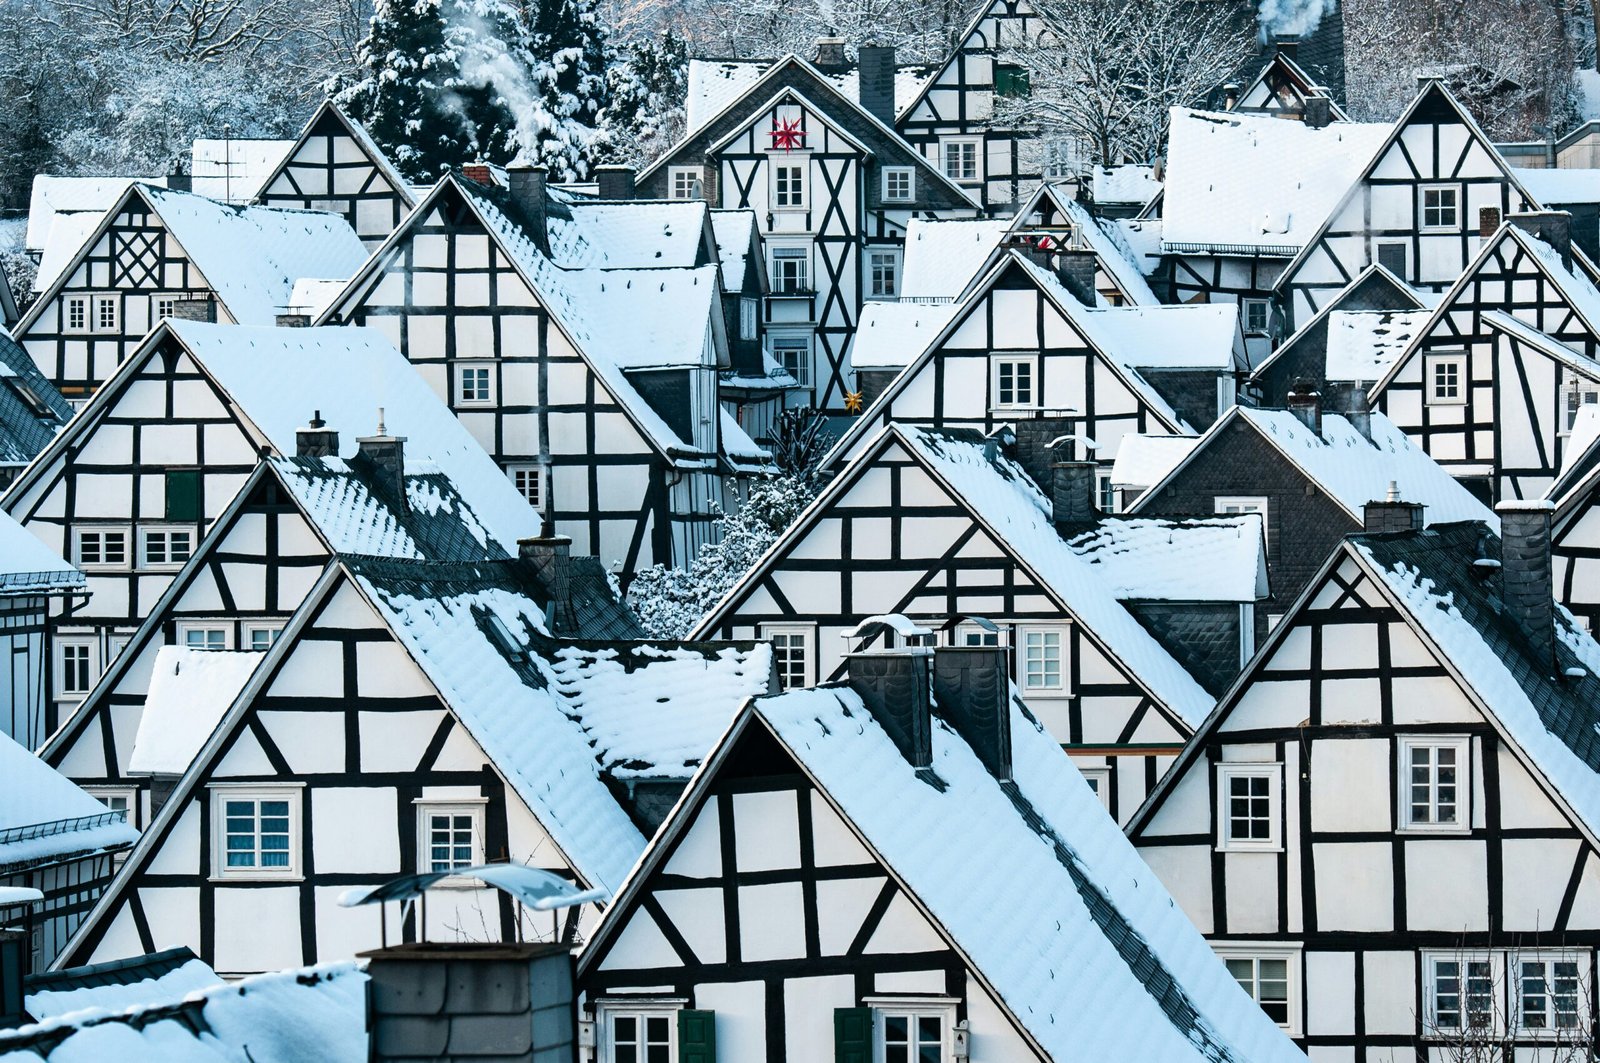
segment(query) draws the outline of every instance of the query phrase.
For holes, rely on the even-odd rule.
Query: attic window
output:
[[[1005,98],[1026,98],[1031,96],[1031,80],[1028,70],[1020,65],[1008,63],[996,63],[994,73],[994,91],[997,96]]]
[[[913,198],[913,169],[909,167],[884,167],[882,197],[885,202],[910,202]]]
[[[1420,228],[1424,231],[1442,232],[1460,230],[1460,186],[1451,184],[1447,185],[1425,185],[1420,188]]]
[[[484,613],[483,626],[500,651],[509,658],[519,658],[526,652],[513,636],[500,617],[492,613]]]

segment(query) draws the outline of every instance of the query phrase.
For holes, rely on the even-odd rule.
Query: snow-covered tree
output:
[[[595,13],[593,0],[540,0],[531,18],[530,49],[542,61],[536,77],[539,99],[531,114],[518,116],[524,121],[523,146],[536,160],[548,167],[554,180],[582,179],[588,176],[602,113],[611,97],[606,71],[608,32]]]
[[[670,30],[659,35],[636,41],[626,47],[609,70],[611,99],[604,120],[605,157],[610,161],[642,168],[681,138],[686,128],[685,109],[690,48],[682,37]]]

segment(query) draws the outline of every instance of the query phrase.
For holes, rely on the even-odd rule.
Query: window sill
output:
[[[1419,227],[1418,230],[1419,235],[1459,235],[1463,229],[1458,225],[1452,226]]]
[[[1400,837],[1426,838],[1431,837],[1457,838],[1470,837],[1473,829],[1466,826],[1454,827],[1432,826],[1403,826],[1396,829],[1394,833]]]
[[[106,573],[132,573],[136,570],[132,566],[124,565],[85,564],[81,562],[75,562],[76,567],[81,571],[87,574]]]
[[[1266,854],[1281,853],[1286,850],[1281,843],[1268,845],[1245,845],[1234,843],[1216,845],[1214,852],[1230,854]]]
[[[455,404],[456,408],[461,409],[483,409],[492,408],[497,405],[496,401],[492,399],[486,400],[457,400]]]
[[[263,872],[245,873],[214,873],[208,877],[208,882],[219,884],[234,883],[278,883],[293,884],[305,881],[304,875],[299,873],[288,873],[276,874]]]

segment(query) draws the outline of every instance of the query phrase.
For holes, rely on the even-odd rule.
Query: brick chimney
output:
[[[1500,227],[1501,221],[1501,213],[1498,207],[1486,206],[1479,209],[1479,239],[1487,240],[1494,236]]]
[[[320,416],[320,410],[316,410],[308,425],[296,430],[296,453],[298,457],[316,458],[321,457],[337,457],[339,450],[339,432],[335,429],[329,428]]]
[[[471,163],[461,167],[462,174],[465,178],[481,185],[493,187],[495,183],[490,166],[483,163]]]
[[[515,163],[507,168],[509,187],[512,201],[521,212],[530,237],[541,250],[548,254],[548,210],[546,189],[548,172],[546,167]]]
[[[531,566],[547,596],[545,613],[548,629],[552,635],[569,634],[576,631],[576,617],[573,609],[571,587],[571,538],[562,534],[518,539],[519,557]]]
[[[862,107],[891,129],[895,125],[895,88],[896,52],[894,47],[870,43],[859,46],[857,52],[859,101]]]
[[[1321,129],[1331,125],[1332,119],[1331,100],[1324,96],[1311,96],[1306,99],[1304,107],[1303,118],[1304,123],[1307,127]]]
[[[930,654],[925,650],[849,654],[846,659],[849,687],[861,700],[913,768],[925,768],[931,765]]]
[[[404,466],[404,437],[389,436],[386,428],[383,408],[379,406],[377,430],[373,436],[357,438],[358,448],[357,460],[366,465],[373,475],[381,490],[387,493],[391,502],[404,506],[406,502]]]
[[[607,201],[622,201],[634,199],[635,191],[635,171],[632,167],[619,165],[608,165],[595,168],[598,198]]]
[[[838,68],[846,66],[845,50],[846,42],[844,38],[835,36],[829,36],[816,39],[816,50],[815,65],[824,68]]]
[[[1500,520],[1502,596],[1507,614],[1516,622],[1537,649],[1554,654],[1554,618],[1551,528],[1554,504],[1546,500],[1504,501],[1494,507]]]
[[[1558,253],[1565,268],[1572,269],[1572,240],[1571,235],[1572,215],[1565,211],[1538,211],[1511,214],[1507,220],[1550,246]]]
[[[1049,494],[1053,481],[1052,467],[1059,458],[1051,444],[1056,440],[1073,432],[1075,424],[1074,416],[1070,411],[1041,409],[1036,411],[1013,411],[1017,414],[1012,422],[1012,457],[1029,474],[1041,491]]]
[[[1309,382],[1301,381],[1292,386],[1287,396],[1287,410],[1309,428],[1320,438],[1322,434],[1322,419],[1321,394]]]
[[[1009,780],[1012,776],[1012,757],[1010,723],[1010,692],[1006,650],[1002,647],[947,646],[934,649],[933,684],[938,715],[950,724],[996,779]]]
[[[1370,501],[1365,504],[1364,511],[1363,529],[1365,533],[1374,534],[1421,531],[1424,527],[1424,505],[1402,500],[1396,482],[1391,480],[1385,500],[1379,501]]]

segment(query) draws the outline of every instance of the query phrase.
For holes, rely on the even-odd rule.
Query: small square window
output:
[[[99,675],[97,639],[92,635],[77,636],[59,636],[56,640],[55,662],[56,666],[55,688],[58,696],[66,698],[81,698],[88,695]]]
[[[257,624],[245,625],[245,648],[251,651],[262,652],[271,649],[283,631],[283,624]]]
[[[1029,72],[1024,66],[1008,63],[996,63],[994,69],[994,91],[997,96],[1005,98],[1026,98],[1031,96],[1031,80]]]
[[[1421,229],[1425,231],[1458,231],[1460,227],[1460,217],[1459,202],[1461,190],[1459,185],[1424,185],[1420,190]]]
[[[869,250],[867,254],[868,298],[892,300],[898,296],[898,277],[901,257],[899,249],[885,249],[881,250]]]
[[[1470,830],[1469,798],[1470,790],[1469,740],[1464,737],[1447,738],[1401,738],[1400,822],[1402,830],[1436,832],[1464,832]]]
[[[696,167],[671,167],[668,172],[669,188],[669,198],[676,200],[704,199],[702,171]]]
[[[1241,301],[1241,320],[1244,332],[1251,335],[1267,335],[1270,324],[1270,304],[1267,299],[1247,298]]]
[[[458,400],[459,405],[487,405],[493,401],[491,377],[491,367],[487,365],[468,364],[457,366]]]
[[[679,1048],[679,1021],[682,1002],[675,1000],[667,1001],[631,999],[612,1001],[600,1001],[597,1006],[598,1060],[602,1063],[677,1063]]]
[[[151,569],[177,569],[189,561],[194,549],[195,529],[188,527],[157,526],[140,528],[140,568]]]
[[[157,296],[153,298],[154,318],[156,322],[168,320],[174,316],[176,297],[172,296]]]
[[[211,792],[215,844],[212,865],[213,878],[293,878],[298,876],[299,820],[301,796],[300,788],[279,786],[243,788],[216,786]]]
[[[122,527],[91,527],[74,528],[74,561],[77,566],[86,570],[124,570],[130,566],[131,559],[128,547],[129,530]]]
[[[1037,404],[1036,356],[995,355],[992,359],[992,394],[991,409],[1035,408]]]
[[[772,646],[773,657],[781,689],[785,690],[803,688],[811,684],[811,629],[804,627],[789,628],[764,626],[761,634]]]
[[[1467,358],[1465,354],[1436,355],[1425,358],[1426,390],[1428,405],[1461,405],[1466,403],[1469,384],[1467,373]]]
[[[793,210],[804,209],[806,205],[806,175],[807,165],[803,163],[773,163],[772,168],[773,208],[781,210]]]
[[[530,464],[508,466],[508,473],[518,493],[532,506],[536,508],[541,505],[544,496],[542,471],[538,465]]]
[[[1281,848],[1279,822],[1281,764],[1223,763],[1218,766],[1218,848],[1223,851],[1240,850],[1276,850]]]
[[[937,998],[883,998],[868,998],[866,1002],[872,1009],[876,1059],[886,1063],[946,1063],[953,1058],[953,1040],[956,1017],[955,1003]]]
[[[981,177],[979,165],[979,150],[980,142],[976,139],[961,139],[959,140],[946,140],[941,143],[941,154],[944,174],[952,180],[958,182],[977,182]]]
[[[217,623],[183,623],[178,626],[180,643],[186,648],[213,651],[226,650],[230,648],[230,632],[227,624]]]
[[[421,801],[416,804],[418,831],[418,873],[452,872],[484,864],[484,804],[480,802],[454,802],[448,803]]]
[[[885,167],[883,171],[883,180],[882,197],[885,202],[910,202],[914,197],[914,170],[910,167]]]
[[[1024,691],[1060,691],[1065,689],[1064,644],[1063,631],[1056,629],[1033,629],[1024,631],[1022,635]]]

